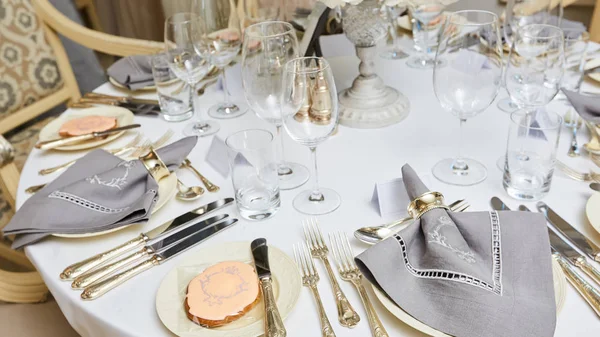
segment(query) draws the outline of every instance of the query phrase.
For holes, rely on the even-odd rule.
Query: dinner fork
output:
[[[373,336],[378,337],[387,337],[389,336],[382,324],[374,308],[362,283],[362,274],[358,268],[354,260],[354,256],[347,235],[340,232],[332,234],[329,234],[329,239],[335,261],[340,275],[342,279],[351,283],[357,290],[367,313],[367,319]]]
[[[320,229],[315,218],[310,218],[303,221],[303,225],[305,240],[310,249],[312,257],[320,259],[325,266],[335,295],[338,314],[338,319],[341,325],[347,327],[355,327],[361,319],[349,302],[337,281],[334,273],[329,261],[328,256],[329,250],[326,244]]]
[[[296,263],[302,274],[302,284],[310,289],[316,301],[321,325],[322,337],[334,337],[336,336],[325,311],[322,302],[317,286],[320,279],[317,270],[308,250],[308,249],[304,243],[300,243],[293,246],[294,255]]]
[[[582,173],[575,170],[571,168],[562,162],[558,160],[556,162],[556,167],[562,172],[566,175],[575,180],[586,182],[600,182],[600,174],[592,172],[586,173]]]

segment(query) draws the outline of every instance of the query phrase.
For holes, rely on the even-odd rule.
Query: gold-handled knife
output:
[[[133,277],[151,268],[160,264],[202,242],[216,234],[230,227],[236,223],[238,219],[228,219],[213,226],[192,235],[173,245],[154,254],[148,259],[141,263],[136,265],[129,269],[92,285],[84,290],[80,297],[85,300],[92,300],[97,298]]]
[[[116,101],[122,103],[145,104],[157,105],[159,104],[158,100],[136,98],[128,96],[116,96],[91,92],[84,94],[84,98],[111,100]]]
[[[150,240],[155,238],[164,233],[168,233],[189,222],[201,216],[206,215],[232,203],[234,198],[226,198],[209,203],[177,217],[164,223],[149,231],[141,234],[133,239],[123,244],[108,251],[98,254],[87,259],[68,266],[60,275],[61,280],[71,280],[82,275],[87,272],[103,264],[124,253],[146,244]]]
[[[279,312],[273,292],[273,288],[271,276],[271,272],[269,263],[268,248],[265,238],[260,238],[255,240],[251,244],[251,249],[255,264],[256,271],[259,279],[263,297],[264,305],[264,311],[265,315],[264,322],[265,337],[285,337],[287,333]]]
[[[88,140],[105,136],[115,133],[131,129],[138,128],[142,125],[138,124],[132,124],[124,126],[111,129],[106,131],[98,132],[94,132],[78,136],[56,139],[40,142],[35,145],[36,148],[45,150],[81,142]]]

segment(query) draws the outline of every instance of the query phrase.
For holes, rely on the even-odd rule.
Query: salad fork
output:
[[[310,218],[307,220],[303,221],[303,224],[305,240],[310,249],[312,257],[320,259],[325,266],[335,295],[338,314],[338,319],[341,325],[347,327],[351,328],[357,325],[360,320],[359,316],[349,302],[336,279],[335,275],[329,261],[328,256],[329,251],[317,222],[315,218]]]
[[[356,264],[354,260],[354,256],[347,235],[339,232],[333,234],[329,233],[329,238],[332,251],[340,275],[342,279],[351,283],[357,290],[367,313],[367,319],[373,336],[378,337],[387,337],[389,336],[382,324],[374,308],[362,283],[363,276]]]
[[[316,301],[321,325],[322,337],[335,337],[335,334],[324,309],[317,285],[320,279],[316,268],[308,249],[304,243],[302,243],[293,246],[294,255],[296,263],[302,275],[302,284],[310,289]]]

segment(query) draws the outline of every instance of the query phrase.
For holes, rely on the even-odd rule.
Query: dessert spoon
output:
[[[176,198],[183,201],[190,201],[195,200],[199,198],[204,194],[204,190],[203,188],[199,186],[195,186],[189,187],[185,185],[178,179],[177,182],[178,193],[176,194]]]

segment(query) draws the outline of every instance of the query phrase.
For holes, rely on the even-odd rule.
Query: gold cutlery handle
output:
[[[575,272],[575,271],[564,258],[554,255],[554,257],[558,262],[561,266],[567,277],[567,279],[577,291],[584,299],[590,306],[595,312],[600,317],[600,292],[593,287],[584,279]]]
[[[46,186],[46,184],[38,184],[40,185],[36,185],[28,187],[25,191],[26,193],[31,194],[38,192],[40,190]]]
[[[125,103],[128,101],[127,97],[119,96],[115,96],[103,94],[92,92],[84,94],[84,98],[101,99],[108,100],[112,100]]]
[[[336,279],[335,275],[332,269],[328,258],[325,256],[321,258],[325,266],[330,280],[332,285],[333,291],[335,295],[338,315],[338,319],[341,325],[345,327],[353,328],[359,323],[360,319],[359,315],[351,305],[342,290],[339,284]]]
[[[42,142],[37,143],[35,146],[36,148],[45,150],[57,148],[58,147],[75,143],[77,143],[95,138],[94,134],[87,134],[85,135],[77,136],[73,137],[69,137],[62,139],[53,140]]]
[[[321,326],[322,337],[336,337],[335,333],[330,323],[326,313],[324,309],[320,295],[316,286],[318,285],[314,284],[309,286],[317,303],[317,305]]]
[[[135,238],[119,246],[105,252],[98,254],[87,259],[69,266],[59,275],[62,280],[70,280],[80,276],[98,266],[103,264],[117,256],[118,256],[143,244],[149,239],[144,233]]]
[[[66,104],[68,108],[80,109],[84,109],[94,107],[94,105],[86,103],[72,102]]]
[[[122,284],[133,277],[161,263],[162,258],[155,254],[153,257],[125,271],[100,282],[92,285],[88,287],[82,292],[81,297],[84,300],[91,300],[96,299],[117,286]]]
[[[74,289],[80,289],[85,288],[113,273],[126,266],[144,257],[150,256],[154,252],[150,249],[145,247],[119,260],[104,266],[95,269],[76,278],[73,282],[71,286]]]
[[[193,171],[199,178],[203,184],[209,192],[214,193],[220,190],[220,187],[219,187],[215,185],[206,178],[193,166],[190,161],[186,159],[184,162],[184,165]]]
[[[357,289],[361,298],[367,314],[367,318],[373,337],[389,337],[388,333],[383,326],[376,312],[360,279],[356,280],[353,280],[352,283]]]
[[[287,335],[286,330],[277,307],[275,298],[273,291],[272,280],[269,278],[265,278],[260,280],[261,289],[262,291],[265,309],[265,316],[264,323],[265,337],[284,337]]]
[[[392,222],[384,225],[386,228],[390,229],[397,226],[401,225],[409,221],[414,220],[411,216],[409,216]]]
[[[586,274],[591,278],[599,285],[600,285],[600,271],[593,266],[589,263],[588,263],[586,258],[582,256],[576,260],[576,265]]]

